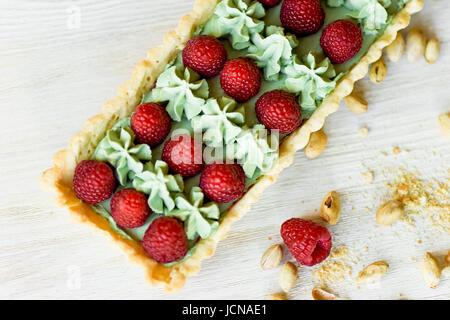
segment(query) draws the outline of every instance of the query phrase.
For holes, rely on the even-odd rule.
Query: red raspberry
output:
[[[156,103],[145,103],[138,106],[131,119],[131,127],[136,136],[138,143],[144,143],[154,147],[162,143],[169,133],[171,129],[171,120],[166,110]]]
[[[227,53],[224,47],[220,41],[210,36],[200,35],[188,41],[182,53],[183,61],[184,65],[192,69],[204,77],[213,77],[219,74],[223,67],[227,59]]]
[[[188,250],[188,240],[182,223],[177,219],[172,217],[162,216],[154,220],[146,231],[142,241],[142,245],[147,254],[159,263],[168,263],[176,261],[184,257]]]
[[[261,77],[257,66],[248,58],[237,58],[228,61],[225,65],[220,75],[220,83],[224,92],[233,98],[238,102],[245,102],[258,94],[261,84]]]
[[[258,0],[260,3],[267,7],[273,7],[277,5],[282,1],[280,0]]]
[[[355,56],[361,49],[363,41],[361,29],[354,23],[348,20],[338,20],[328,25],[323,32],[320,39],[320,44],[326,56],[330,58],[331,62],[337,64],[341,64],[346,62]]]
[[[113,171],[107,164],[94,160],[83,160],[76,166],[73,179],[73,184],[74,190],[78,198],[83,201],[90,204],[97,204],[111,197],[116,187],[116,182]]]
[[[287,134],[292,132],[300,125],[302,117],[300,107],[293,94],[280,90],[274,90],[264,93],[258,100],[255,107],[256,115],[260,123],[261,123],[267,128],[272,130],[277,129],[280,133]]]
[[[321,5],[319,0],[284,0],[284,1],[281,7],[280,15],[280,19],[283,26],[286,29],[301,36],[305,36],[313,34],[319,31],[322,26],[323,26],[325,18],[325,13]]]
[[[207,197],[211,200],[220,203],[227,203],[235,200],[243,194],[245,189],[245,174],[241,166],[237,164],[220,164],[214,163],[206,166],[201,175],[200,180],[200,187]]]
[[[203,168],[202,147],[189,135],[185,134],[175,136],[165,142],[162,154],[162,160],[165,161],[173,172],[180,174],[185,178],[194,176],[200,173]]]
[[[121,227],[130,228],[135,228],[144,225],[151,212],[145,194],[134,189],[123,189],[114,194],[111,200],[111,214],[116,223]]]
[[[330,253],[332,242],[331,236],[327,229],[312,221],[297,218],[293,218],[284,222],[281,227],[281,235],[284,241],[292,255],[301,265],[312,266],[321,262],[327,258]]]

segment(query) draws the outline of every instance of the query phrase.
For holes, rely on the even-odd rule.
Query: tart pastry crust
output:
[[[191,13],[181,19],[177,28],[166,35],[163,44],[150,50],[146,58],[135,67],[132,77],[119,88],[117,96],[104,104],[101,113],[89,119],[82,130],[71,138],[68,149],[57,152],[53,159],[53,167],[42,173],[41,185],[44,190],[55,193],[55,202],[58,206],[67,207],[75,221],[90,225],[107,236],[123,250],[132,262],[143,266],[148,280],[152,286],[161,286],[170,292],[180,290],[184,285],[187,276],[195,274],[200,270],[202,260],[213,255],[219,241],[225,238],[233,224],[244,216],[261,196],[266,188],[273,184],[282,170],[292,164],[295,152],[305,147],[308,142],[310,134],[321,129],[327,116],[337,111],[341,100],[352,92],[354,83],[367,74],[369,65],[381,57],[383,48],[390,44],[396,37],[398,31],[408,27],[411,15],[423,9],[423,0],[410,0],[394,18],[381,37],[370,46],[369,50],[361,59],[339,82],[334,90],[322,103],[313,114],[310,119],[285,139],[280,146],[279,158],[270,171],[265,174],[226,212],[217,230],[212,237],[200,241],[192,255],[178,264],[168,267],[158,263],[149,257],[138,242],[126,239],[111,230],[108,221],[93,210],[90,205],[84,203],[77,198],[73,190],[72,181],[75,167],[80,161],[90,158],[97,145],[107,132],[119,119],[130,116],[141,101],[142,97],[154,84],[159,75],[164,71],[165,66],[179,54],[198,26],[203,24],[212,17],[215,7],[220,0],[197,0]]]

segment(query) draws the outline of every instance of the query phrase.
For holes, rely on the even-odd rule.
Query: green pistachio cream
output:
[[[159,77],[154,88],[143,97],[142,102],[155,102],[165,107],[172,120],[172,131],[168,137],[181,131],[191,133],[200,132],[204,148],[204,157],[206,162],[219,158],[237,161],[243,167],[246,177],[246,190],[271,168],[278,158],[279,137],[265,134],[265,127],[257,121],[254,108],[257,99],[267,91],[281,89],[295,94],[301,107],[303,119],[307,119],[333,90],[338,82],[360,59],[367,51],[370,45],[382,34],[394,15],[403,8],[407,0],[321,0],[326,16],[323,29],[312,36],[300,37],[285,32],[279,19],[280,5],[266,10],[258,1],[244,0],[223,0],[217,5],[212,18],[196,30],[195,35],[209,35],[219,39],[224,45],[228,53],[228,58],[250,57],[260,69],[262,74],[262,84],[259,94],[246,103],[240,104],[225,95],[221,88],[218,77],[204,80],[194,71],[184,66],[180,55],[170,63]],[[153,212],[146,223],[140,227],[131,229],[118,227],[110,214],[110,199],[93,206],[96,212],[109,221],[112,229],[125,238],[141,241],[148,227],[154,219],[162,215],[175,217],[182,221],[189,241],[190,250],[182,260],[187,258],[194,251],[198,238],[209,238],[218,227],[224,214],[233,203],[219,204],[207,201],[199,186],[199,176],[186,179],[170,173],[167,163],[161,160],[162,145],[152,149],[146,144],[135,144],[135,137],[130,125],[130,117],[119,121],[100,142],[91,159],[107,162],[113,166],[121,188],[134,188],[148,195],[148,203]],[[359,53],[345,64],[335,65],[323,54],[319,42],[322,31],[328,24],[340,19],[349,19],[358,24],[363,31],[363,46]],[[166,265],[174,265],[177,261]]]

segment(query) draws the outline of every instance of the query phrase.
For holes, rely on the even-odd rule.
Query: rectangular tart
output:
[[[71,138],[68,148],[60,151],[53,157],[53,167],[42,173],[41,184],[45,190],[55,193],[55,201],[58,206],[66,207],[76,221],[90,225],[107,236],[122,249],[132,262],[142,266],[151,285],[164,287],[168,291],[177,291],[183,287],[187,276],[197,273],[200,269],[202,260],[213,255],[219,241],[225,238],[232,225],[249,211],[252,205],[260,198],[267,187],[274,183],[281,171],[293,162],[295,152],[305,147],[308,142],[310,134],[321,129],[327,116],[337,111],[341,100],[352,92],[354,83],[366,75],[370,64],[381,58],[383,48],[390,44],[396,37],[398,31],[408,26],[411,15],[421,10],[423,6],[423,0],[397,0],[392,2],[399,5],[398,10],[386,20],[385,26],[372,33],[368,32],[365,45],[358,56],[348,63],[336,68],[341,76],[335,78],[334,88],[324,97],[315,101],[317,105],[301,111],[308,113],[308,119],[296,130],[281,140],[278,157],[269,169],[260,175],[245,192],[242,197],[234,202],[222,212],[217,229],[208,237],[199,240],[186,258],[172,264],[161,264],[149,257],[136,237],[125,235],[122,231],[114,230],[106,214],[102,214],[92,206],[79,200],[74,191],[72,182],[75,168],[82,160],[90,159],[105,136],[120,120],[128,118],[151,89],[155,87],[158,78],[177,57],[183,49],[187,41],[202,29],[208,21],[214,17],[216,8],[221,2],[238,1],[248,4],[249,0],[197,0],[191,13],[182,18],[176,30],[167,34],[162,45],[149,51],[146,59],[140,62],[134,70],[132,77],[119,88],[117,96],[105,103],[100,114],[88,119],[83,129]],[[329,5],[337,7],[350,0],[322,0],[323,6]],[[308,48],[308,39],[299,38],[299,43],[304,45],[307,51],[318,50],[314,47]],[[361,0],[362,2],[387,3],[392,4],[390,0]],[[269,25],[273,19],[269,17],[264,22]],[[276,13],[279,8],[269,9]],[[361,23],[369,23],[360,19]]]

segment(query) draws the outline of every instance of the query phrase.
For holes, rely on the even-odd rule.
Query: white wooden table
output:
[[[449,140],[441,135],[437,126],[437,115],[450,109],[450,53],[449,48],[450,2],[442,0],[436,1],[426,0],[426,8],[413,20],[413,25],[421,26],[429,36],[437,36],[442,42],[441,58],[435,65],[428,65],[424,60],[410,65],[405,59],[396,64],[389,63],[388,77],[378,86],[365,79],[358,86],[370,103],[369,112],[356,116],[344,106],[327,120],[325,129],[330,143],[323,154],[315,160],[307,160],[302,152],[297,153],[294,165],[287,169],[246,217],[236,224],[227,239],[220,244],[215,256],[205,262],[200,273],[188,280],[185,289],[173,295],[148,285],[140,268],[129,264],[122,253],[101,236],[84,226],[72,224],[65,210],[55,208],[51,196],[39,189],[39,173],[50,166],[53,154],[66,146],[71,136],[81,129],[87,118],[98,113],[104,101],[114,96],[119,85],[130,77],[132,69],[150,47],[160,44],[165,33],[173,29],[180,17],[190,11],[193,0],[154,0],[64,1],[0,0],[0,105],[2,124],[0,131],[0,298],[149,299],[168,299],[214,298],[262,299],[268,294],[279,291],[277,280],[279,270],[261,271],[259,258],[267,247],[280,241],[279,228],[282,222],[293,216],[312,216],[326,192],[335,189],[343,195],[343,211],[340,223],[330,228],[336,245],[344,244],[355,252],[360,261],[353,267],[353,278],[365,264],[384,259],[391,265],[389,273],[378,285],[358,289],[350,280],[330,285],[331,289],[343,297],[375,299],[398,299],[400,294],[407,299],[450,299],[450,280],[443,281],[436,290],[428,288],[421,278],[417,264],[410,259],[421,257],[426,250],[443,255],[450,247],[450,236],[434,229],[410,228],[401,222],[390,228],[377,228],[374,221],[375,210],[387,193],[384,186],[387,180],[379,173],[384,168],[405,168],[419,171],[422,177],[435,177],[444,181],[448,176],[450,149]],[[309,268],[302,267],[299,273],[301,279],[288,297],[295,299],[311,299],[312,282]],[[368,186],[360,174],[368,169],[375,171],[375,182]],[[369,135],[363,140],[358,135],[358,129],[365,124],[370,128]],[[409,149],[409,153],[391,154],[394,146]],[[381,151],[388,152],[388,157],[380,156]]]

